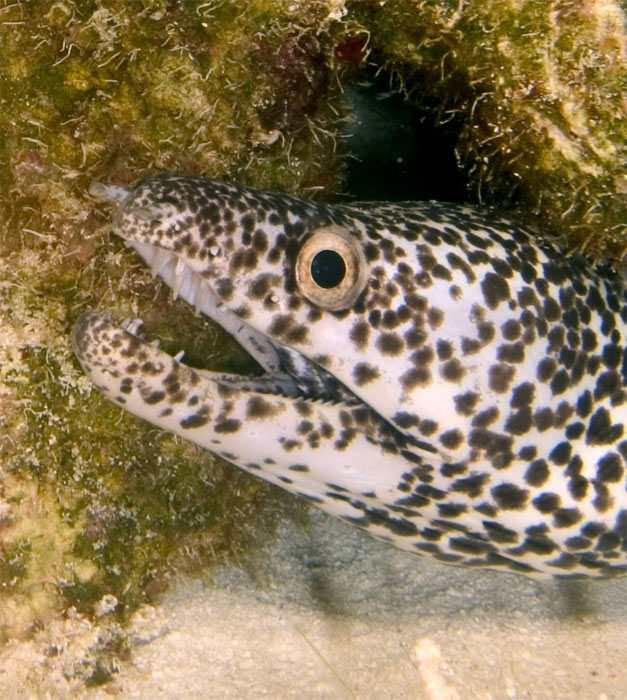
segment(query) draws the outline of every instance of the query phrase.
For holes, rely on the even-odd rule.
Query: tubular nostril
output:
[[[131,190],[125,187],[109,185],[95,181],[90,184],[88,191],[90,195],[97,198],[120,202],[123,202],[127,197]]]

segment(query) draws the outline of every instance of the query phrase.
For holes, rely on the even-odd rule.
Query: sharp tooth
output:
[[[131,190],[128,188],[117,186],[107,185],[97,182],[92,182],[89,187],[89,194],[95,197],[107,199],[113,201],[123,202],[127,197]]]
[[[133,335],[137,335],[138,331],[142,327],[143,323],[140,319],[129,319],[124,321],[121,325],[124,330]]]
[[[156,249],[152,262],[151,267],[153,277],[155,277],[162,271],[164,267],[169,261],[172,255],[173,254],[164,249]]]
[[[204,284],[202,278],[199,274],[195,273],[192,280],[192,287],[190,295],[189,303],[194,306],[195,314],[198,315],[201,310],[201,306],[204,300]]]
[[[178,274],[175,272],[172,288],[173,296],[174,300],[178,298],[180,290],[186,279],[186,273],[185,272]]]
[[[187,265],[186,264],[182,258],[178,257],[175,270],[175,275],[178,277],[182,275],[185,271],[187,269]]]
[[[173,356],[173,359],[177,362],[181,362],[183,359],[185,354],[182,350],[177,353],[177,354]]]

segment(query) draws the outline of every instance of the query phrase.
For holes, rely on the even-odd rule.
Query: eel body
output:
[[[266,374],[255,379],[195,370],[137,337],[135,325],[117,326],[106,316],[90,313],[80,318],[73,331],[73,348],[85,372],[107,397],[135,415],[197,443],[247,471],[306,498],[319,507],[400,548],[450,563],[564,577],[605,576],[627,572],[627,293],[623,279],[576,256],[567,257],[510,222],[464,206],[436,203],[326,205],[197,177],[154,176],[129,189],[93,184],[92,194],[119,202],[112,229],[181,297],[229,331],[260,363]]]

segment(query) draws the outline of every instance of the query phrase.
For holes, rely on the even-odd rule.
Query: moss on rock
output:
[[[119,241],[108,239],[111,208],[88,198],[88,183],[97,179],[124,184],[158,171],[200,173],[308,194],[339,183],[342,168],[334,152],[334,135],[342,117],[341,96],[324,33],[335,3],[229,2],[114,0],[42,0],[36,3],[13,3],[0,9],[0,298],[0,622],[3,638],[30,636],[56,616],[70,612],[95,620],[102,600],[116,600],[107,618],[121,622],[164,586],[171,571],[200,570],[210,562],[237,557],[274,524],[266,513],[276,507],[276,492],[199,449],[119,412],[88,385],[70,351],[69,332],[80,312],[91,307],[112,310],[118,319],[140,316],[168,351],[185,350],[188,362],[226,371],[252,371],[251,360],[220,331],[172,297]],[[107,676],[97,659],[88,675],[92,684]]]
[[[627,18],[624,4],[609,0],[572,1],[568,0],[500,0],[493,2],[434,0],[349,0],[345,23],[356,35],[368,32],[372,61],[393,71],[413,98],[435,104],[439,121],[457,120],[460,128],[456,150],[478,199],[487,202],[519,202],[520,213],[541,222],[544,228],[563,235],[569,245],[621,260],[627,245]]]
[[[339,189],[343,164],[335,150],[346,114],[337,71],[360,67],[367,53],[438,104],[438,119],[460,121],[458,150],[476,188],[487,200],[514,191],[557,231],[568,231],[572,243],[620,255],[625,245],[626,70],[623,9],[611,3],[476,3],[316,0],[300,4],[289,0],[41,0],[7,4],[0,9],[0,468],[0,624],[2,638],[41,637],[48,624],[61,640],[65,624],[90,628],[64,675],[91,684],[105,683],[128,652],[121,624],[166,584],[171,571],[203,569],[210,561],[236,558],[272,527],[277,492],[196,448],[146,425],[107,403],[82,375],[69,347],[69,331],[85,308],[111,309],[119,319],[140,316],[167,351],[185,350],[188,363],[225,371],[250,371],[250,361],[224,334],[170,295],[120,242],[109,238],[110,206],[92,201],[86,193],[92,179],[125,185],[154,172],[200,173],[315,197]],[[49,658],[66,653],[56,641]]]

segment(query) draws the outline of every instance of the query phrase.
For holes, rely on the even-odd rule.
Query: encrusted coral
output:
[[[434,0],[349,0],[345,20],[358,33],[368,32],[372,60],[394,72],[414,99],[436,104],[439,122],[456,121],[459,129],[456,151],[469,176],[469,185],[481,201],[502,203],[504,199],[520,205],[520,215],[532,215],[546,228],[563,235],[567,246],[584,248],[593,254],[605,254],[620,261],[627,246],[627,14],[624,4],[611,0],[497,0],[493,2]]]
[[[324,30],[334,9],[323,2],[302,7],[288,2],[178,2],[130,0],[43,0],[3,5],[0,9],[0,397],[0,622],[3,638],[29,635],[63,610],[94,617],[99,602],[109,596],[117,601],[111,614],[120,621],[161,588],[170,571],[201,569],[206,562],[239,555],[270,522],[263,514],[275,500],[272,490],[192,446],[123,415],[99,396],[82,376],[69,348],[69,332],[76,317],[89,306],[112,310],[118,318],[140,316],[170,351],[186,350],[188,363],[242,373],[254,369],[242,351],[153,280],[134,255],[108,236],[111,209],[86,194],[91,180],[128,184],[149,173],[161,171],[201,173],[309,194],[338,182],[341,171],[334,153],[336,129],[342,118],[341,95],[329,57]]]
[[[83,378],[69,348],[69,330],[80,312],[89,307],[112,309],[118,318],[138,316],[169,351],[185,350],[188,363],[226,371],[248,371],[250,362],[223,334],[172,298],[121,243],[108,237],[111,209],[86,195],[92,179],[125,185],[158,171],[197,173],[314,196],[339,190],[343,165],[337,149],[346,115],[339,70],[359,68],[366,58],[393,71],[414,97],[437,105],[437,121],[454,120],[460,130],[457,151],[476,191],[489,201],[506,194],[547,220],[553,230],[568,233],[571,244],[621,255],[625,245],[627,83],[624,8],[612,1],[466,3],[405,0],[311,0],[40,0],[0,6],[0,616],[3,638],[35,635],[52,617],[95,620],[108,600],[106,619],[116,625],[163,586],[169,571],[203,567],[208,560],[239,555],[268,524],[274,491],[191,446],[151,428],[110,406]],[[107,679],[125,643],[111,642],[108,658],[96,644],[81,678],[94,683]]]

